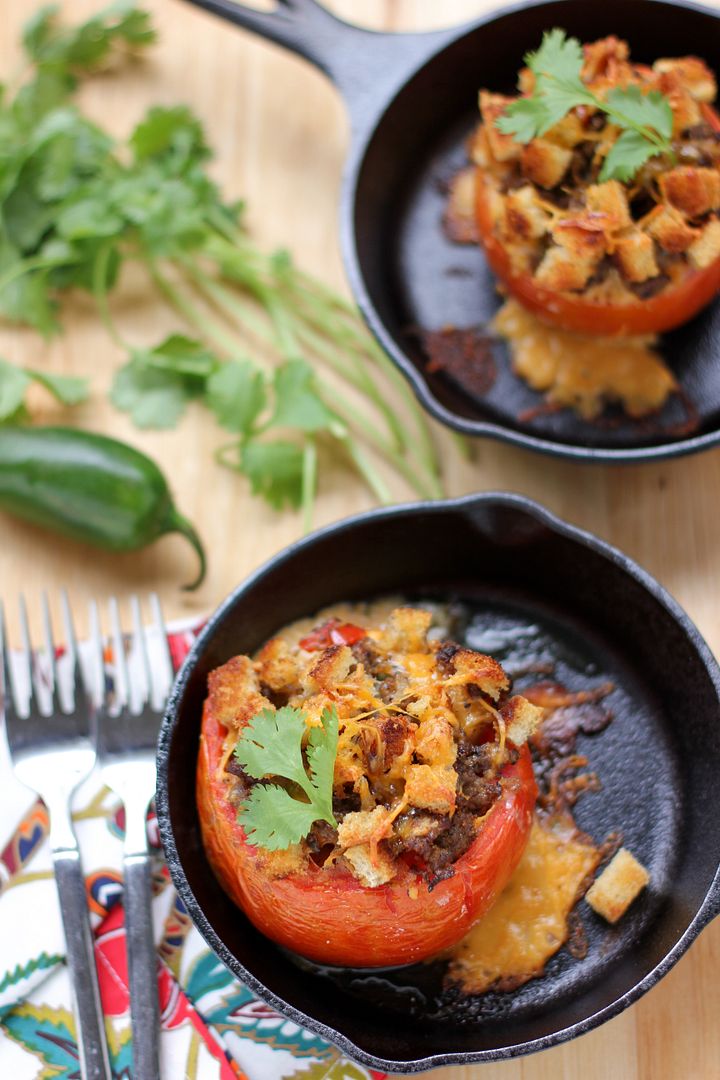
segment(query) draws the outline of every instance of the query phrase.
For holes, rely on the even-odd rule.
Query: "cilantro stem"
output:
[[[295,274],[306,283],[308,289],[315,290],[325,297],[328,309],[337,308],[347,334],[345,344],[359,353],[366,362],[368,356],[392,382],[401,394],[417,428],[418,439],[415,444],[419,454],[430,472],[437,478],[438,474],[437,456],[430,433],[430,427],[426,416],[407,381],[367,329],[359,322],[358,311],[342,298],[334,294],[319,282],[300,271]],[[337,322],[324,321],[320,329],[331,335],[337,336]],[[415,441],[406,429],[405,439]],[[438,498],[443,495],[442,489],[438,484]]]
[[[359,366],[367,374],[367,359],[371,358],[400,392],[417,428],[417,438],[407,428],[401,432],[403,444],[412,443],[428,471],[433,475],[437,498],[444,494],[438,480],[438,470],[436,453],[430,436],[428,422],[406,380],[363,325],[351,325],[349,318],[358,323],[359,317],[356,309],[322,285],[300,271],[294,270],[294,277],[303,284],[299,294],[311,306],[311,314],[303,313],[305,321],[318,326],[321,332],[339,341],[356,356]]]
[[[294,315],[297,335],[314,353],[360,391],[364,392],[382,414],[393,438],[396,449],[401,452],[405,449],[406,443],[403,429],[393,408],[383,397],[381,392],[367,372],[367,366],[362,363],[361,359],[352,353],[348,354],[352,363],[346,364],[336,348],[328,344],[324,337],[310,326],[303,323],[298,315]]]
[[[384,479],[371,464],[364,452],[350,437],[346,437],[340,440],[347,454],[378,500],[383,505],[389,505],[393,503],[392,493],[388,487]]]
[[[403,442],[410,440],[415,444],[418,456],[431,476],[432,497],[441,497],[444,493],[440,482],[436,451],[431,439],[428,421],[407,381],[360,322],[357,309],[342,297],[291,264],[280,280],[270,269],[272,261],[254,250],[240,230],[232,226],[218,214],[211,214],[212,225],[222,234],[206,245],[205,252],[218,262],[221,273],[229,273],[250,288],[262,287],[257,275],[262,272],[258,263],[265,262],[267,272],[274,276],[276,285],[284,283],[311,307],[311,313],[298,312],[298,317],[307,323],[315,323],[321,331],[359,354],[363,362],[370,356],[399,390],[414,420],[418,435],[416,441],[406,429],[403,433]],[[340,315],[333,315],[333,309]]]
[[[465,461],[472,461],[474,457],[474,445],[469,438],[459,432],[453,430],[450,433],[450,437],[459,453]]]
[[[366,416],[335,387],[318,378],[317,382],[328,407],[342,417],[344,423],[357,430],[376,450],[389,459],[394,467],[421,497],[433,498],[439,495],[435,478],[432,474],[422,479],[403,456],[401,452],[380,433]],[[188,260],[182,260],[182,266],[201,290],[213,300],[224,313],[232,316],[234,321],[241,323],[246,314],[245,305],[224,286]],[[268,334],[267,328],[263,327],[261,332],[266,341],[273,340]],[[291,359],[298,355],[299,350],[292,354]]]
[[[332,395],[326,403],[343,421],[350,428],[359,429],[364,437],[376,450],[387,458],[396,470],[421,497],[430,499],[435,497],[431,489],[412,466],[411,462],[391,447],[375,430],[355,407],[333,388]]]
[[[213,339],[216,345],[231,356],[236,356],[238,352],[237,342],[220,324],[201,311],[166,278],[159,269],[155,260],[145,255],[144,260],[154,283],[170,303],[186,321],[203,337]]]
[[[193,285],[227,317],[231,317],[244,333],[248,330],[265,345],[273,345],[274,337],[271,330],[252,305],[231,293],[229,289],[205,272],[188,258],[184,257],[178,260],[182,269],[191,280]],[[257,362],[269,372],[272,366],[268,363]]]
[[[361,376],[360,371],[344,364],[329,344],[310,327],[304,326],[295,315],[293,322],[295,333],[339,374],[359,390],[372,399],[386,418],[393,435],[397,436],[400,430],[398,421],[391,408],[382,398],[375,384],[365,374]],[[253,331],[267,343],[272,344],[274,337],[248,303],[243,301],[228,288],[203,271],[189,260],[183,259],[182,265],[198,287],[210,297],[224,313],[230,316],[244,329],[246,323],[252,326]],[[403,443],[395,437],[397,451],[403,450]]]
[[[113,242],[109,241],[98,250],[93,263],[92,274],[92,289],[100,317],[112,341],[121,348],[130,351],[130,346],[121,336],[111,316],[108,301],[108,283],[110,259],[113,249]]]
[[[305,441],[303,452],[302,495],[303,528],[306,533],[310,532],[312,528],[313,509],[317,486],[317,449],[314,439],[307,437]]]
[[[0,276],[0,293],[15,280],[36,270],[51,269],[75,265],[83,259],[70,259],[61,263],[56,260],[41,256],[36,256],[16,263],[4,274]]]
[[[621,127],[633,129],[658,149],[659,153],[670,155],[674,161],[675,156],[670,142],[651,128],[639,124],[615,108],[598,98],[594,98],[598,108],[605,112],[610,118],[616,120]]]

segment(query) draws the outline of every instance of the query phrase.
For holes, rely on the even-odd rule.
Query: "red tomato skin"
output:
[[[204,846],[212,868],[227,893],[260,931],[277,943],[316,962],[349,967],[381,967],[408,964],[426,959],[458,942],[482,914],[489,909],[507,883],[523,853],[530,831],[537,792],[529,750],[522,747],[517,763],[504,769],[503,794],[483,819],[478,835],[469,849],[456,863],[454,875],[431,890],[408,866],[391,883],[375,888],[365,887],[343,867],[309,869],[274,878],[267,872],[262,850],[247,843],[235,809],[227,799],[226,784],[218,773],[225,731],[205,705],[197,771],[197,802]]]
[[[580,295],[552,290],[538,285],[528,273],[513,272],[506,247],[495,233],[490,211],[487,182],[483,168],[478,168],[476,174],[476,222],[488,264],[513,297],[545,323],[565,330],[587,334],[616,336],[667,332],[687,322],[711,301],[720,290],[720,257],[702,270],[689,270],[678,283],[668,286],[652,298],[624,304],[615,304],[586,300]]]

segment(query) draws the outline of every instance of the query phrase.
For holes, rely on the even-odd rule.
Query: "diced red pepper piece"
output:
[[[307,651],[318,651],[334,645],[353,645],[367,636],[366,630],[354,624],[344,623],[339,618],[331,618],[323,624],[315,628],[306,636],[299,641],[300,647]]]

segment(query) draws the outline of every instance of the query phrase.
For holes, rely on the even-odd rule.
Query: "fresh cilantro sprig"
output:
[[[611,89],[604,98],[595,94],[582,82],[583,51],[579,40],[568,36],[562,29],[557,28],[545,33],[539,50],[525,55],[525,63],[536,78],[532,96],[520,98],[508,106],[495,124],[502,133],[512,135],[518,142],[526,143],[545,134],[574,108],[585,105],[601,111],[622,131],[605,158],[599,176],[601,182],[612,179],[628,182],[648,159],[657,155],[674,156],[671,141],[673,126],[673,115],[669,100],[657,90],[644,94],[637,85]]]
[[[285,250],[267,254],[256,247],[245,229],[241,204],[226,202],[207,171],[210,151],[201,123],[185,105],[151,107],[124,141],[117,142],[78,111],[73,97],[79,82],[118,52],[143,50],[155,38],[148,14],[129,3],[115,4],[74,27],[64,26],[54,8],[43,8],[27,25],[23,40],[29,64],[22,86],[0,98],[0,317],[34,327],[46,337],[59,332],[62,301],[72,288],[91,292],[112,339],[130,355],[112,387],[112,400],[141,427],[174,428],[191,401],[206,405],[236,441],[219,452],[219,460],[245,475],[252,489],[275,507],[302,507],[308,528],[321,464],[345,461],[361,475],[380,502],[393,501],[383,465],[402,477],[422,498],[442,495],[436,451],[425,418],[407,384],[364,328],[354,307],[297,268]],[[178,331],[156,346],[138,348],[122,337],[112,318],[111,295],[124,265],[143,268],[158,296],[164,297],[180,321]]]
[[[270,850],[286,849],[307,836],[316,820],[338,826],[332,809],[333,779],[338,739],[338,717],[334,708],[323,711],[320,726],[308,727],[303,710],[287,706],[274,711],[266,709],[257,714],[243,730],[234,750],[235,757],[249,776],[261,781],[281,779],[295,786],[293,791],[270,781],[255,785],[242,806],[239,817],[249,842]]]
[[[153,349],[135,350],[130,361],[116,373],[110,397],[117,408],[130,413],[137,427],[160,429],[175,426],[192,400],[202,402],[214,415],[219,426],[236,436],[236,440],[219,448],[216,455],[220,462],[246,475],[254,493],[264,497],[277,510],[287,505],[296,508],[310,502],[315,485],[312,477],[306,477],[308,450],[318,433],[344,431],[342,423],[327,406],[317,388],[313,369],[302,360],[289,361],[266,373],[249,359],[222,361],[197,340],[175,334]],[[282,432],[282,438],[267,437]],[[286,432],[296,432],[293,440]]]
[[[0,424],[21,422],[27,418],[26,394],[33,383],[43,386],[61,405],[72,406],[78,404],[88,397],[88,384],[86,379],[79,377],[54,374],[17,366],[0,357]]]

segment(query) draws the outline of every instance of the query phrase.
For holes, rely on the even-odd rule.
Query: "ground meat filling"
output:
[[[432,886],[453,874],[455,865],[475,840],[480,822],[503,793],[502,768],[519,756],[512,742],[524,742],[541,712],[522,698],[510,697],[510,681],[495,660],[449,641],[428,640],[431,613],[416,608],[397,608],[382,625],[364,628],[330,619],[296,643],[280,636],[267,643],[255,659],[231,660],[233,684],[229,695],[220,668],[212,692],[222,695],[230,713],[237,696],[244,694],[261,708],[278,709],[287,704],[302,710],[310,727],[328,707],[336,710],[339,723],[338,751],[334,771],[333,810],[338,828],[318,820],[294,854],[321,867],[340,863],[365,885],[380,886],[410,868]],[[245,775],[231,751],[249,711],[238,702],[239,723],[228,722],[228,752],[224,768],[229,799],[238,807],[256,781]],[[336,639],[339,632],[352,639],[350,645]]]

